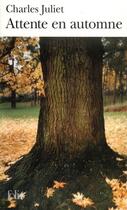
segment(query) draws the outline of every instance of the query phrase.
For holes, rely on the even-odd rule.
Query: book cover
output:
[[[85,209],[110,210],[127,210],[127,163],[126,159],[127,151],[127,61],[126,2],[114,1],[103,1],[98,0],[94,1],[81,1],[75,2],[71,0],[69,2],[54,0],[40,1],[24,0],[20,1],[2,0],[0,7],[0,209],[32,210],[36,209],[45,210],[81,210]]]

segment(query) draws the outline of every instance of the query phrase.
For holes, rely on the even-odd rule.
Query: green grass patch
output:
[[[13,109],[10,107],[10,103],[1,103],[0,106],[0,118],[18,118],[22,119],[23,117],[23,119],[28,118],[38,118],[39,113],[39,109],[40,109],[39,105],[37,106],[31,106],[30,103],[23,103],[19,102],[21,103],[17,103],[17,108],[15,109]],[[109,117],[108,116],[116,118],[127,117],[127,112],[114,112],[110,111],[112,112],[105,112],[105,117]]]
[[[109,106],[113,105],[113,95],[104,95],[103,99],[104,103],[104,106]],[[127,103],[127,95],[125,95],[123,96],[123,100],[121,103],[121,97],[119,96],[116,97],[116,104],[122,105],[123,103]]]
[[[118,103],[107,105],[105,105],[105,108],[112,107],[118,107],[127,105],[127,101],[122,102],[124,103]]]
[[[16,109],[13,109],[11,108],[9,103],[3,103],[1,104],[0,105],[0,118],[25,118],[23,119],[28,118],[38,118],[39,112],[39,105],[37,106],[31,106],[30,104],[26,103],[17,103],[17,105]]]
[[[104,115],[106,117],[118,118],[122,118],[127,117],[127,112],[105,112]]]

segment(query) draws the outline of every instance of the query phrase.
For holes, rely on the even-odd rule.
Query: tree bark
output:
[[[46,97],[41,98],[41,107],[39,119],[38,128],[36,147],[44,151],[55,154],[59,157],[73,158],[79,154],[88,152],[87,151],[96,149],[99,150],[103,150],[106,145],[104,126],[103,108],[102,87],[102,56],[103,50],[100,38],[40,38],[40,44],[41,50],[40,54],[44,78],[45,84],[45,93]]]

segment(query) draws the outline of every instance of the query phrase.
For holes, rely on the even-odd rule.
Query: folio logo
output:
[[[17,200],[23,200],[26,196],[26,192],[21,192],[18,190],[8,190],[8,200],[14,199]]]

